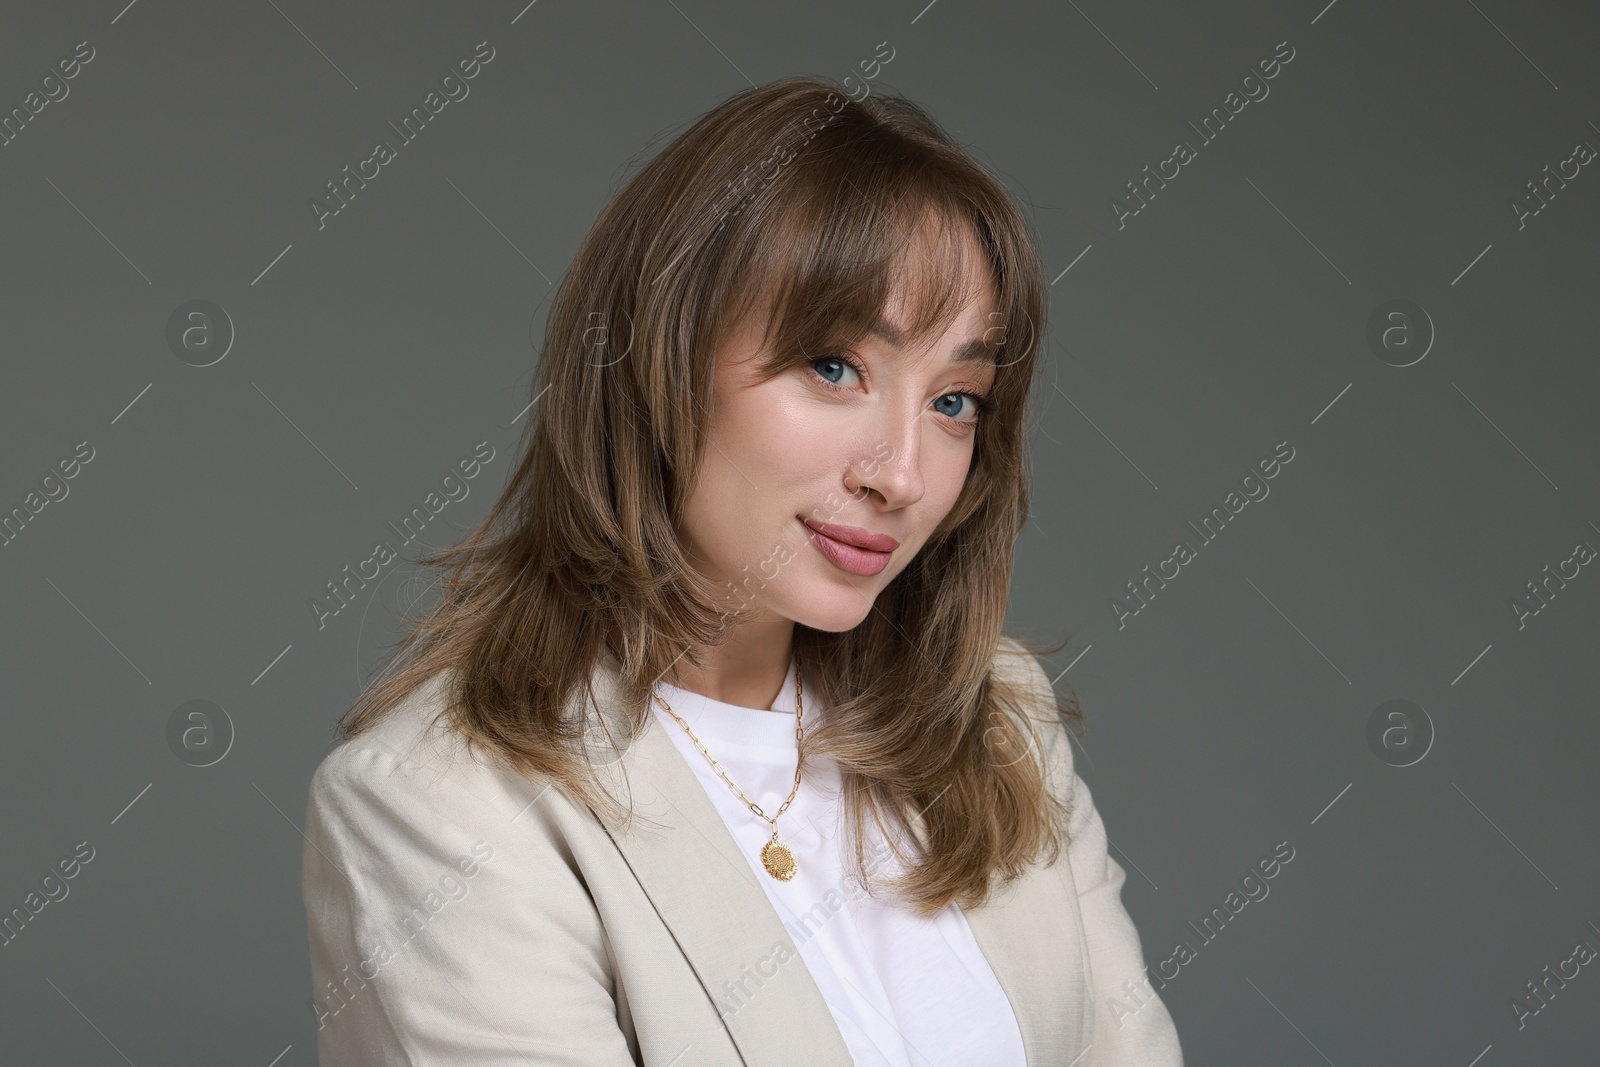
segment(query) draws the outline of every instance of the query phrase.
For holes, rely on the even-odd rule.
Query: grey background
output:
[[[1520,627],[1511,602],[1583,540],[1600,546],[1594,358],[1600,181],[1591,164],[1520,230],[1510,204],[1581,140],[1600,147],[1596,8],[1497,1],[1176,4],[763,3],[312,4],[297,0],[235,5],[111,0],[0,15],[0,111],[10,111],[82,39],[97,55],[0,155],[3,343],[0,510],[10,511],[82,440],[96,455],[0,554],[4,743],[0,747],[0,912],[8,912],[85,839],[95,857],[0,953],[0,1059],[34,1063],[314,1064],[314,1023],[299,880],[305,788],[338,716],[395,630],[394,609],[419,591],[402,562],[319,631],[307,603],[485,439],[498,455],[424,534],[450,543],[483,514],[510,469],[547,299],[581,235],[629,169],[733,90],[799,72],[858,79],[880,41],[896,52],[870,85],[908,93],[1002,174],[1033,215],[1052,288],[1049,378],[1034,439],[1036,516],[1020,545],[1012,630],[1042,640],[1077,635],[1047,666],[1088,708],[1080,767],[1105,818],[1152,971],[1186,938],[1197,952],[1162,989],[1191,1064],[1548,1064],[1594,1061],[1600,984],[1592,964],[1519,1029],[1511,1002],[1583,940],[1599,948],[1593,566]],[[344,211],[319,231],[307,203],[485,39],[496,58]],[[1282,440],[1296,458],[1125,627],[1109,605]],[[1120,230],[1109,206],[1285,40],[1296,56],[1193,162]],[[1391,367],[1365,341],[1368,316],[1392,298],[1422,305],[1436,335],[1420,363]],[[196,298],[225,308],[237,334],[225,359],[198,369],[167,346],[168,317]],[[237,734],[220,762],[196,769],[168,749],[167,722],[190,699],[223,707]],[[1365,739],[1374,709],[1396,698],[1424,707],[1434,735],[1421,762],[1393,767]],[[1282,840],[1296,856],[1210,944],[1191,930]]]

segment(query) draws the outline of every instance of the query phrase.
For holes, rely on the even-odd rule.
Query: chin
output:
[[[846,592],[820,596],[799,605],[793,605],[793,610],[785,612],[793,621],[815,630],[826,632],[845,632],[853,629],[863,621],[871,611],[875,599],[864,593],[858,595]]]

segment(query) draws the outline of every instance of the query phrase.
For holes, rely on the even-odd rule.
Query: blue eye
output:
[[[952,399],[956,401],[956,411],[944,411],[940,412],[952,418],[960,418],[960,402],[963,398],[972,401],[973,414],[978,414],[978,398],[972,394],[964,393],[951,393],[944,396],[935,401],[936,406]]]
[[[836,369],[852,371],[859,375],[863,369],[851,360],[841,355],[819,357],[811,362],[814,370],[818,365],[836,365]],[[820,373],[825,383],[839,388],[839,383],[827,374]]]
[[[950,393],[934,402],[937,404],[952,398],[965,398],[972,403],[973,410],[971,419],[961,419],[944,411],[940,412],[957,421],[972,425],[978,423],[998,409],[998,405],[992,401],[984,394],[971,392]]]
[[[811,361],[813,372],[817,374],[823,385],[835,391],[843,393],[854,391],[841,383],[832,375],[842,375],[846,371],[855,373],[859,377],[864,375],[864,368],[854,359],[845,352],[818,358]],[[935,400],[936,405],[953,398],[965,398],[973,403],[973,418],[964,418],[941,409],[939,413],[959,424],[971,426],[997,410],[998,406],[984,394],[966,391],[947,394]],[[825,372],[816,369],[824,366],[830,369]]]

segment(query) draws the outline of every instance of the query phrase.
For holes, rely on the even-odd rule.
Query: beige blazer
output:
[[[531,780],[485,756],[472,758],[455,734],[436,722],[444,676],[439,674],[365,734],[326,755],[309,786],[302,879],[322,1067],[560,1065],[564,1067],[851,1067],[853,1061],[807,966],[699,781],[654,716],[626,751],[602,750],[595,763],[617,796],[633,795],[633,829],[609,828],[563,790]],[[1071,747],[1040,663],[1024,654],[996,656],[995,671],[1025,671],[1037,697],[1037,722],[1053,788],[1074,805],[1070,846],[1054,866],[1034,868],[966,918],[1013,1008],[1030,1067],[1182,1067],[1175,1025],[1145,975],[1139,936],[1120,899],[1125,872],[1108,854],[1104,827],[1085,783],[1073,770]],[[615,693],[616,665],[608,656],[595,678],[596,701],[586,707],[598,741],[600,714],[623,736]],[[820,923],[840,904],[824,900],[814,910]]]

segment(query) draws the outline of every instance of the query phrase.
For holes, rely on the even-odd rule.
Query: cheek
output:
[[[737,478],[743,499],[754,502],[782,495],[790,505],[795,492],[814,485],[826,471],[843,469],[841,418],[827,418],[828,411],[806,402],[805,396],[782,378],[745,391],[714,421],[713,440]]]
[[[943,447],[925,450],[926,464],[924,472],[928,499],[934,503],[941,517],[952,507],[962,491],[971,471],[974,453],[972,441],[960,439],[941,434]]]
[[[685,538],[695,554],[713,562],[724,563],[737,549],[741,540],[741,510],[738,506],[741,485],[746,485],[744,474],[729,463],[724,447],[713,439],[709,442],[696,484],[688,502],[683,520]]]
[[[707,432],[704,456],[685,514],[685,534],[696,552],[728,572],[770,553],[774,542],[815,494],[811,491],[834,462],[839,436],[783,390],[781,381],[727,393],[728,400],[719,406]]]

